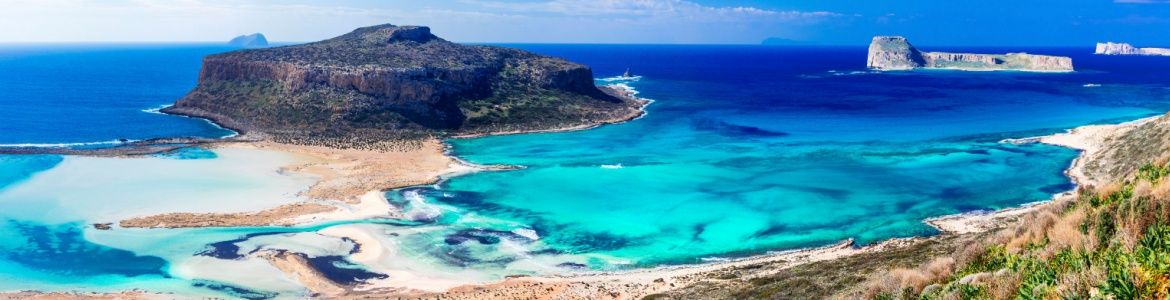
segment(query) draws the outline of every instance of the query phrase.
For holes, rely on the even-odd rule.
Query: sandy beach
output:
[[[284,174],[300,174],[314,177],[317,182],[298,195],[303,201],[254,212],[230,213],[196,213],[180,212],[138,217],[120,221],[120,227],[156,227],[160,228],[254,226],[274,225],[287,226],[323,221],[351,220],[378,217],[394,217],[396,212],[382,197],[381,192],[388,189],[434,183],[442,178],[475,171],[480,168],[462,162],[446,154],[444,145],[436,139],[421,141],[420,146],[410,151],[390,152],[353,149],[338,149],[316,146],[289,145],[270,142],[242,142],[218,144],[211,149],[258,149],[291,154],[295,159],[294,163],[272,171]]]
[[[358,291],[348,296],[355,298],[389,294],[407,298],[493,299],[498,298],[535,299],[635,299],[707,280],[722,272],[747,269],[754,276],[762,276],[798,265],[896,249],[924,242],[939,237],[918,237],[912,238],[893,239],[859,248],[850,240],[823,247],[778,252],[726,261],[692,265],[673,266],[604,273],[591,273],[567,276],[529,277],[510,278],[500,282],[487,284],[470,284],[439,291],[370,285],[365,292]],[[1119,124],[1082,126],[1063,133],[1029,139],[1011,140],[1005,142],[1037,142],[1067,147],[1082,151],[1066,171],[1071,180],[1080,185],[1094,183],[1099,179],[1088,175],[1083,171],[1087,161],[1104,159],[1102,149],[1131,130],[1158,118],[1153,117]],[[992,212],[973,212],[932,218],[923,221],[947,235],[968,235],[986,232],[1007,226],[1016,220],[1051,203],[1075,196],[1075,190],[1054,195],[1050,200]],[[381,248],[381,244],[358,230],[335,230],[333,234],[349,238],[360,244],[375,243],[375,248]],[[382,253],[373,250],[354,254],[354,260],[377,260]]]

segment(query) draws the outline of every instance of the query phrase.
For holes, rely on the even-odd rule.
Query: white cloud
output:
[[[509,2],[466,0],[462,2],[488,8],[501,9],[522,12],[550,13],[573,16],[645,17],[696,17],[702,19],[708,19],[714,17],[771,17],[786,20],[809,19],[819,19],[827,17],[840,16],[836,13],[820,11],[807,12],[803,11],[777,11],[744,6],[724,7],[705,6],[694,2],[679,0],[555,0],[544,2]]]
[[[661,43],[754,42],[770,36],[791,36],[801,34],[799,28],[842,16],[833,12],[772,10],[743,6],[707,6],[683,0],[603,0],[589,1],[551,0],[540,2],[509,2],[464,0],[432,1],[392,0],[369,3],[357,1],[307,1],[291,4],[262,0],[241,1],[225,0],[0,0],[0,29],[0,42],[89,41],[222,41],[239,34],[262,32],[274,41],[311,41],[335,36],[357,27],[388,23],[431,26],[438,35],[457,41],[492,42],[584,42]]]

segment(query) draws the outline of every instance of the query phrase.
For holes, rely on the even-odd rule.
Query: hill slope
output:
[[[502,47],[462,45],[446,41],[432,34],[428,27],[381,25],[356,29],[350,33],[323,41],[293,46],[235,51],[206,57],[196,88],[164,112],[209,118],[224,126],[284,142],[349,147],[364,147],[392,140],[410,139],[439,134],[468,134],[551,129],[619,121],[639,115],[642,103],[615,91],[604,91],[594,85],[592,72],[588,67],[560,59]]]

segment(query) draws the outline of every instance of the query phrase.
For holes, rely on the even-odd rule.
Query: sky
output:
[[[339,35],[361,26],[385,24],[430,26],[435,34],[451,41],[485,43],[544,43],[757,44],[770,36],[795,44],[824,45],[865,45],[873,35],[904,35],[917,45],[976,46],[1036,45],[1043,46],[1083,46],[1102,41],[1130,42],[1138,46],[1170,46],[1170,0],[787,0],[783,1],[721,0],[337,0],[330,1],[214,0],[0,0],[0,43],[61,42],[169,42],[224,41],[241,34],[260,32],[273,41],[303,42],[319,40]]]

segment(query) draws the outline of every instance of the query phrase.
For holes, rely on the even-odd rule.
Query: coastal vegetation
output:
[[[1041,210],[1027,216],[1012,227],[959,247],[951,254],[939,256],[915,268],[896,268],[870,282],[863,296],[870,299],[1120,299],[1165,299],[1170,296],[1170,178],[1170,160],[1163,158],[1145,165],[1126,179],[1097,187],[1083,187],[1075,198],[1047,205]]]

